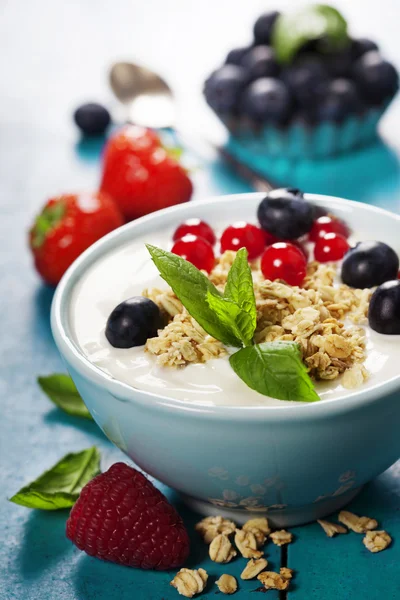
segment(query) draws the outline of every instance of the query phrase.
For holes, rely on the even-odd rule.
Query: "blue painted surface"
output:
[[[37,0],[31,3],[13,2],[3,3],[0,35],[7,52],[2,66],[0,136],[0,266],[2,331],[0,345],[0,391],[1,405],[0,434],[0,600],[157,600],[179,598],[168,584],[168,574],[141,572],[97,561],[78,552],[64,537],[66,513],[39,513],[8,503],[6,498],[65,454],[95,444],[101,449],[103,470],[123,456],[105,438],[95,424],[70,418],[53,408],[35,385],[35,376],[63,369],[49,330],[49,311],[52,292],[41,286],[32,269],[24,235],[35,211],[51,194],[95,187],[98,177],[97,155],[101,144],[82,144],[70,124],[70,112],[80,102],[92,99],[111,102],[104,78],[109,61],[121,57],[143,58],[145,62],[162,71],[177,90],[185,123],[199,125],[205,112],[199,93],[201,80],[215,66],[216,58],[241,40],[257,14],[265,8],[265,3],[249,0],[240,8],[244,13],[220,33],[227,14],[232,15],[232,0],[212,1],[212,16],[204,2],[196,6],[187,0],[135,2],[120,0],[102,4],[101,10],[90,0],[66,3],[55,0]],[[289,549],[289,565],[298,571],[291,597],[297,600],[397,600],[400,596],[398,588],[400,556],[399,470],[396,466],[367,487],[353,504],[355,510],[378,518],[395,539],[392,548],[379,555],[369,555],[356,534],[330,540],[315,525],[295,530],[297,540]],[[400,208],[400,169],[393,148],[379,146],[345,160],[324,165],[278,165],[282,181],[301,185],[311,191],[345,195],[396,210]],[[366,10],[365,0],[337,0],[362,33],[377,37],[390,57],[400,65],[397,0],[381,0],[378,20],[375,9]],[[212,193],[249,192],[249,188],[218,162],[208,168],[195,172],[197,198]],[[391,144],[397,144],[400,125],[398,102],[391,110],[384,128]],[[234,598],[258,598],[250,582]],[[278,564],[275,546],[266,547],[272,569]],[[215,574],[239,568],[237,561],[226,567],[208,569]],[[373,444],[384,444],[384,432],[377,432]],[[203,35],[193,35],[193,21],[198,31],[207,31],[207,45]],[[194,564],[205,548],[196,543]],[[174,31],[179,31],[179,48],[175,43]],[[201,597],[214,598],[214,589]],[[270,591],[267,597],[273,600],[278,596]],[[193,515],[184,513],[189,525]]]

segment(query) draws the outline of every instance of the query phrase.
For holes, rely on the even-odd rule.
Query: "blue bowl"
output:
[[[254,215],[262,194],[244,194],[185,204],[152,214],[122,227],[93,245],[72,265],[59,284],[53,301],[51,321],[54,338],[69,371],[92,416],[106,435],[142,469],[169,486],[178,490],[192,507],[204,514],[223,514],[243,523],[252,514],[267,514],[274,526],[291,526],[317,519],[339,509],[355,496],[363,485],[390,466],[400,456],[400,437],[398,433],[400,418],[400,374],[380,384],[359,389],[339,398],[313,403],[297,403],[273,407],[206,407],[133,388],[116,380],[88,361],[73,339],[69,317],[71,291],[89,266],[134,237],[170,227],[190,217],[200,217],[212,223],[214,218],[241,219]],[[383,239],[400,252],[400,217],[374,207],[329,197],[309,195],[307,199],[316,204],[329,207],[333,212],[372,239]]]

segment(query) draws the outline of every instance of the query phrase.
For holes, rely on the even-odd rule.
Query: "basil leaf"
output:
[[[55,510],[72,507],[83,487],[100,472],[100,453],[95,446],[80,452],[68,454],[49,470],[42,474],[38,479],[19,490],[9,501],[30,508],[46,510]]]
[[[239,329],[242,333],[241,338],[245,346],[252,345],[252,340],[256,326],[257,315],[253,281],[250,267],[248,263],[248,253],[246,249],[242,247],[237,253],[234,261],[228,274],[227,281],[224,292],[224,296],[233,301],[239,306],[241,310],[237,320]]]
[[[169,285],[193,318],[200,324],[207,333],[227,345],[238,347],[242,345],[240,340],[232,332],[218,317],[210,307],[207,301],[208,292],[213,295],[222,297],[220,293],[204,274],[183,258],[149,244],[145,244],[161,276]]]
[[[301,353],[298,344],[291,342],[278,341],[256,345],[242,349],[230,356],[230,364],[238,376],[251,388],[264,395],[281,400],[288,400],[312,402],[320,399],[314,388],[313,384],[301,359]]]
[[[291,13],[281,14],[274,25],[272,36],[272,43],[278,62],[283,63],[290,63],[303,45],[310,41],[319,40],[326,51],[340,50],[350,43],[347,31],[347,23],[343,16],[334,7],[319,4],[309,6]]]
[[[38,377],[37,381],[39,385],[48,398],[59,408],[70,415],[77,417],[83,417],[86,419],[92,419],[92,416],[86,407],[75,385],[70,376],[62,373],[57,373],[44,377]]]

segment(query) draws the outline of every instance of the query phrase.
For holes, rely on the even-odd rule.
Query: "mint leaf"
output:
[[[239,345],[241,346],[244,344],[242,332],[237,324],[240,319],[241,308],[237,304],[227,299],[220,295],[216,295],[208,290],[207,293],[206,300],[209,306],[218,319],[222,326],[234,336],[234,338],[240,340]]]
[[[297,11],[280,15],[275,23],[272,35],[272,43],[278,62],[289,64],[303,45],[311,41],[320,40],[325,51],[333,51],[343,49],[349,42],[347,31],[347,23],[343,16],[334,7],[319,4],[306,7]]]
[[[242,334],[241,338],[246,346],[251,345],[256,325],[257,314],[253,280],[251,270],[248,261],[248,253],[246,249],[242,248],[237,253],[234,261],[228,274],[227,281],[224,292],[224,296],[234,302],[240,307],[241,311],[238,317],[238,327]]]
[[[94,477],[100,472],[100,454],[95,446],[77,453],[66,454],[59,462],[33,482],[19,490],[9,501],[30,508],[46,510],[55,510],[72,507],[77,499],[82,488]]]
[[[230,364],[238,376],[252,389],[264,395],[281,400],[289,400],[310,402],[320,400],[314,388],[313,384],[301,359],[301,353],[298,344],[291,342],[278,341],[276,342],[264,343],[241,349],[234,354],[230,356]]]
[[[38,377],[37,381],[43,391],[53,403],[65,412],[71,415],[91,419],[92,418],[81,397],[71,377],[65,374],[55,374],[48,376]]]
[[[212,310],[207,301],[208,294],[222,298],[221,294],[205,275],[190,263],[176,255],[149,244],[146,246],[161,276],[169,285],[193,318],[200,324],[207,333],[227,345],[241,347],[241,341],[232,332],[231,328],[219,319],[216,313]]]

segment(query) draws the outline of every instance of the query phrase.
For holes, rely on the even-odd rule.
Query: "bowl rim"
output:
[[[319,418],[351,411],[374,402],[400,389],[400,373],[385,381],[364,390],[355,391],[338,398],[328,399],[318,402],[295,402],[278,406],[227,406],[223,405],[207,406],[163,396],[159,394],[133,387],[114,378],[89,361],[69,335],[67,329],[69,300],[75,284],[83,272],[106,253],[130,240],[131,233],[152,222],[160,223],[165,216],[177,215],[186,218],[193,216],[192,211],[218,202],[227,202],[245,198],[262,199],[266,193],[252,192],[248,193],[215,196],[167,208],[150,214],[128,223],[108,234],[96,242],[80,255],[68,269],[57,286],[51,309],[51,329],[56,344],[62,356],[80,375],[104,388],[117,400],[169,412],[185,413],[192,412],[214,419],[224,419],[260,421],[260,420],[297,421],[301,419]],[[353,210],[364,211],[385,216],[400,223],[400,216],[378,207],[327,195],[313,194],[304,194],[306,200],[321,206],[329,202],[329,206],[348,207]]]

